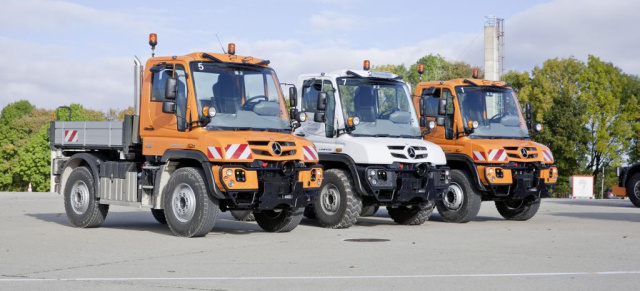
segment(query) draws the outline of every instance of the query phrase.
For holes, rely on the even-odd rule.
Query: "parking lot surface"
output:
[[[112,206],[103,227],[92,229],[73,228],[65,215],[62,197],[51,193],[0,193],[0,290],[79,290],[90,289],[107,290],[120,289],[143,290],[174,289],[221,290],[457,290],[637,290],[640,273],[640,208],[636,208],[627,200],[581,200],[545,199],[536,217],[526,222],[516,222],[503,220],[491,202],[484,202],[477,220],[464,224],[443,223],[436,212],[426,224],[419,226],[396,226],[383,208],[373,217],[361,218],[355,227],[339,230],[324,229],[312,220],[303,219],[302,224],[290,233],[265,233],[253,222],[237,222],[227,213],[221,213],[213,231],[204,238],[180,238],[173,236],[168,227],[157,223],[149,210]],[[350,242],[345,239],[380,239],[389,241],[375,242]]]

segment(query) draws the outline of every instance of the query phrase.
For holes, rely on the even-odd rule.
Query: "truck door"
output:
[[[150,91],[148,95],[141,98],[148,98],[148,115],[147,122],[141,130],[141,135],[143,139],[143,155],[162,155],[168,149],[185,149],[189,143],[188,136],[186,129],[188,108],[187,103],[189,92],[186,72],[184,64],[174,63],[163,63],[155,65],[151,69],[151,78]],[[162,110],[162,105],[166,100],[165,96],[166,82],[168,78],[172,77],[174,73],[177,77],[177,93],[174,101],[176,105],[176,113],[164,113]]]
[[[336,127],[335,108],[335,90],[330,80],[326,79],[310,79],[304,81],[301,90],[299,107],[302,112],[306,112],[308,116],[308,121],[302,123],[302,126],[296,130],[295,134],[313,141],[317,149],[320,153],[335,152],[335,139],[333,138]],[[325,123],[314,122],[314,116],[317,111],[317,99],[320,92],[327,92],[327,107],[325,113]]]
[[[444,126],[438,126],[426,135],[426,139],[435,143],[441,146],[445,154],[454,153],[456,152],[454,121],[454,112],[455,114],[452,91],[449,88],[438,86],[432,96],[422,97],[427,105],[426,116],[428,120],[435,120],[438,112],[438,105],[441,98],[447,100],[447,113],[444,117]]]

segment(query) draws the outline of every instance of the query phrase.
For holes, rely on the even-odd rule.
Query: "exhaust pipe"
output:
[[[134,110],[133,123],[131,133],[131,140],[134,145],[140,143],[139,126],[140,107],[141,97],[141,91],[142,77],[143,67],[140,60],[134,55]]]

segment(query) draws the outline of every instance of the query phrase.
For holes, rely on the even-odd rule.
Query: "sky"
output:
[[[225,48],[228,42],[236,43],[236,53],[270,60],[282,83],[293,83],[299,74],[361,68],[363,59],[369,59],[372,65],[393,64],[413,65],[420,57],[430,54],[439,54],[451,61],[463,61],[483,67],[483,27],[486,15],[494,15],[505,19],[505,70],[530,71],[548,59],[574,57],[583,61],[591,54],[613,63],[627,73],[640,75],[640,38],[636,21],[640,6],[640,0],[622,0],[434,1],[429,0],[407,1],[322,0],[226,1],[80,1],[0,0],[0,63],[5,69],[0,70],[0,107],[25,98],[38,107],[50,109],[77,102],[89,108],[105,111],[110,108],[123,109],[133,105],[133,57],[138,56],[144,63],[151,53],[147,36],[152,32],[159,34],[156,55],[182,55],[198,51],[221,52],[216,33]]]

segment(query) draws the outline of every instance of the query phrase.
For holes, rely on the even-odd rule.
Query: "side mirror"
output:
[[[321,92],[318,94],[317,105],[317,110],[322,111],[326,110],[327,102],[327,96],[326,92]]]
[[[436,117],[436,124],[439,126],[444,126],[445,122],[445,118],[442,116],[438,116],[440,117]]]
[[[421,117],[424,117],[426,113],[426,101],[423,99],[426,97],[421,97],[419,101],[419,112]]]
[[[527,102],[525,106],[525,111],[526,119],[529,120],[532,118],[532,106],[531,102]]]
[[[289,87],[289,99],[290,107],[292,107],[292,108],[297,106],[297,90],[295,86],[291,87]]]
[[[323,112],[316,112],[314,115],[314,122],[318,122],[321,123],[325,122],[326,118],[325,117],[325,113]]]
[[[440,116],[446,115],[447,111],[447,100],[445,99],[440,99],[439,102],[438,111],[438,115],[442,115]]]
[[[426,118],[424,117],[420,117],[419,126],[422,127],[426,127]]]
[[[165,113],[175,113],[176,111],[176,103],[172,101],[164,101],[162,104],[162,112]]]
[[[165,99],[170,100],[175,100],[177,93],[177,78],[176,78],[171,77],[166,80],[165,93]]]
[[[295,120],[297,115],[298,115],[298,111],[297,109],[292,107],[292,108],[290,109],[289,116],[291,120]]]

